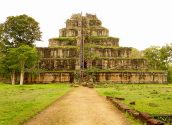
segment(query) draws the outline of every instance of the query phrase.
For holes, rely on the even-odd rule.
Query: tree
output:
[[[0,43],[0,59],[3,55],[3,50],[2,52],[3,49],[3,45],[1,41]]]
[[[156,46],[152,46],[144,50],[144,55],[148,60],[148,61],[150,68],[152,68],[156,70],[167,70],[170,62],[172,62],[172,47],[171,43],[170,45],[166,44],[168,45],[162,47]]]
[[[162,65],[162,67],[160,68],[164,69],[168,69],[169,65],[172,61],[172,44],[165,44],[167,45],[163,46],[162,47],[160,50],[160,57]]]
[[[15,82],[15,75],[16,71],[19,71],[20,73],[20,85],[23,85],[24,77],[24,75],[27,69],[29,69],[35,67],[38,61],[38,56],[36,48],[31,47],[27,45],[23,45],[17,48],[10,48],[8,52],[1,62],[1,66],[4,71],[10,73],[11,75],[12,84],[16,83]]]
[[[41,37],[41,31],[40,33],[39,23],[34,20],[33,18],[26,15],[20,15],[18,16],[11,16],[7,17],[6,21],[2,24],[0,24],[0,41],[2,41],[4,42],[6,46],[13,47],[19,47],[21,45],[26,44],[30,46],[32,46],[35,41],[39,41]]]
[[[131,56],[133,58],[139,58],[143,57],[143,52],[138,50],[139,49],[133,48],[132,47]]]
[[[149,59],[148,60],[149,68],[151,68],[155,70],[161,69],[160,68],[161,61],[160,58],[160,47],[158,46],[152,46],[144,50],[144,54],[145,58]]]
[[[9,52],[5,54],[1,59],[0,57],[0,72],[3,74],[10,74],[11,78],[11,82],[13,86],[15,83],[15,74],[19,67],[18,66],[17,56],[18,56],[14,49],[9,49]]]
[[[37,64],[38,60],[38,55],[36,49],[28,46],[29,45],[24,45],[20,46],[20,47],[16,49],[16,53],[18,56],[17,61],[19,62],[20,78],[20,85],[23,85],[24,78],[24,74],[26,70],[27,69],[31,68]]]

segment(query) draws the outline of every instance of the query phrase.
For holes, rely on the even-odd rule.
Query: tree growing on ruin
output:
[[[19,46],[24,44],[26,45],[33,46],[33,44],[35,41],[39,41],[41,37],[40,26],[39,28],[39,23],[33,19],[33,18],[26,15],[21,15],[17,16],[11,16],[7,17],[6,21],[4,23],[0,24],[0,30],[1,28],[0,35],[0,41],[3,41],[5,43],[6,47],[19,47]]]

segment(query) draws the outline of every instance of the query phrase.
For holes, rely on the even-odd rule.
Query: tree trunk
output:
[[[24,77],[24,70],[22,68],[20,75],[20,85],[23,85]]]
[[[11,79],[12,85],[15,85],[15,71],[16,70],[12,71],[11,75]]]

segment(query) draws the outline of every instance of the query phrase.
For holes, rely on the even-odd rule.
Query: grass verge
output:
[[[70,90],[69,84],[41,84],[25,85],[21,86],[17,85],[14,86],[6,84],[0,83],[0,125],[19,125],[26,121],[28,119],[32,117],[39,112],[45,108],[60,97]]]
[[[107,84],[105,89],[105,87],[101,85],[101,86],[98,85],[96,89],[101,95],[106,96],[121,97],[126,99],[123,101],[122,102],[126,104],[130,107],[142,112],[146,112],[150,114],[171,114],[172,112],[172,84],[114,84],[110,86],[107,86]],[[132,102],[133,100],[135,103],[135,105],[131,105],[128,103]]]

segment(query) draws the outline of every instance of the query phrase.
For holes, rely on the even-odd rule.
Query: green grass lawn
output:
[[[14,86],[6,84],[0,83],[0,125],[19,125],[39,112],[45,108],[53,102],[58,98],[63,95],[72,88],[69,87],[69,84],[41,84],[25,85],[21,86],[17,85]]]
[[[120,97],[124,97],[125,99],[126,100],[122,101],[124,103],[135,109],[140,111],[145,112],[152,114],[172,114],[172,84],[131,84],[112,84],[114,85],[103,87],[101,84],[100,86],[98,85],[96,89],[101,95],[107,96]],[[132,101],[135,101],[136,103],[135,105],[131,105],[128,103]]]

